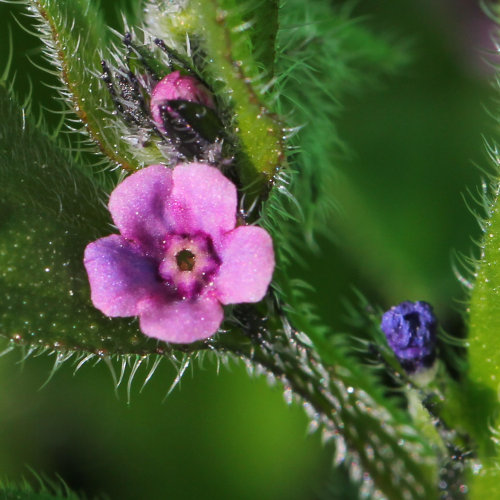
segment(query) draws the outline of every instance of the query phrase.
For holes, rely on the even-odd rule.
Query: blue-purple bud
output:
[[[389,345],[395,354],[403,368],[409,373],[414,373],[423,369],[431,367],[436,357],[436,335],[437,321],[431,305],[422,301],[413,302],[405,301],[385,312],[381,322],[381,328],[386,336]]]

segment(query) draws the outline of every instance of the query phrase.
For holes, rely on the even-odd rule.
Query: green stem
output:
[[[475,439],[478,446],[478,455],[482,463],[482,470],[477,474],[471,474],[471,498],[481,498],[485,493],[491,497],[500,494],[499,472],[496,465],[497,449],[495,436],[500,432],[500,423],[498,419],[500,382],[500,220],[498,192],[496,193],[485,229],[481,249],[481,258],[471,296],[469,312],[469,361],[468,382],[463,402],[468,430]]]

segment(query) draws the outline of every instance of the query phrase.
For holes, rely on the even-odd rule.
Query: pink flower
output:
[[[122,234],[107,236],[89,244],[85,250],[84,263],[88,274],[93,305],[109,317],[139,316],[141,331],[148,336],[175,343],[188,343],[209,337],[217,331],[223,319],[223,305],[247,302],[258,302],[264,297],[272,277],[274,266],[274,255],[271,237],[264,229],[254,226],[236,226],[237,193],[234,184],[215,168],[203,163],[182,164],[171,170],[161,165],[152,165],[133,174],[120,183],[110,195],[109,207],[113,220]]]
[[[151,112],[154,121],[162,132],[165,132],[161,112],[161,107],[166,105],[169,113],[176,115],[168,106],[168,100],[180,100],[196,102],[210,108],[215,109],[213,98],[209,90],[200,82],[196,78],[189,76],[181,75],[180,71],[174,71],[163,78],[155,87],[151,95],[151,103],[150,101]]]

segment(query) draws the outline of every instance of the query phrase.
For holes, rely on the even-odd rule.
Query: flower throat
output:
[[[192,271],[195,265],[196,258],[194,254],[190,251],[185,249],[177,253],[175,257],[177,265],[180,271]]]

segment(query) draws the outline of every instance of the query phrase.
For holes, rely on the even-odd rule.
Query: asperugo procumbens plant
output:
[[[130,368],[131,377],[142,363],[151,367],[147,381],[164,358],[179,362],[179,379],[189,364],[205,356],[243,361],[252,372],[280,381],[288,402],[301,401],[314,429],[335,446],[335,462],[345,464],[363,497],[399,500],[493,496],[498,491],[496,447],[500,358],[498,280],[498,217],[496,188],[486,222],[483,252],[471,298],[469,367],[450,377],[439,359],[436,338],[443,336],[431,306],[424,302],[403,302],[383,314],[365,307],[365,342],[353,335],[332,332],[321,324],[304,301],[302,285],[293,278],[293,267],[303,241],[308,241],[331,204],[326,189],[334,167],[330,154],[339,144],[334,127],[338,96],[367,72],[390,71],[405,59],[396,49],[370,35],[359,23],[351,23],[348,11],[331,9],[329,2],[206,0],[144,0],[141,13],[119,33],[106,28],[97,5],[90,0],[27,0],[22,2],[36,27],[49,67],[60,79],[59,95],[66,103],[65,128],[73,131],[68,142],[60,141],[58,131],[48,134],[27,105],[17,100],[7,67],[0,84],[0,197],[2,220],[0,246],[1,287],[0,333],[9,339],[8,350],[23,348],[26,356],[44,351],[56,354],[55,368],[71,358],[78,367],[93,358]]]

